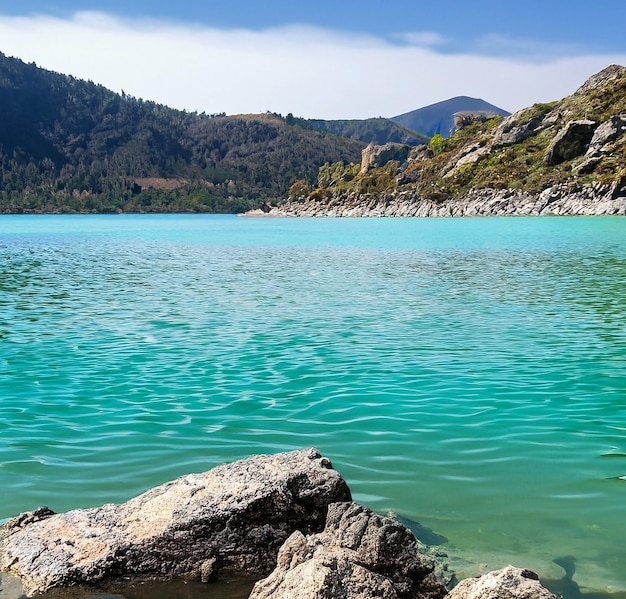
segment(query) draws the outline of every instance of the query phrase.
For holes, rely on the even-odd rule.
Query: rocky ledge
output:
[[[10,573],[10,587],[19,580],[27,596],[85,586],[91,595],[120,587],[120,580],[168,580],[183,578],[207,582],[234,574],[260,577],[249,599],[331,598],[360,599],[379,597],[386,599],[557,599],[541,586],[535,573],[513,567],[462,582],[449,594],[436,573],[436,564],[409,529],[397,521],[383,517],[351,501],[349,488],[343,478],[315,448],[273,455],[258,456],[214,468],[206,473],[189,475],[157,487],[125,503],[56,514],[46,507],[19,515],[0,526],[0,570]]]
[[[128,576],[148,576],[160,578],[185,577],[207,581],[223,574],[236,573],[266,575],[274,566],[279,548],[296,529],[308,534],[320,531],[324,525],[329,503],[351,500],[350,491],[342,477],[317,450],[308,449],[269,456],[258,456],[217,467],[203,474],[191,474],[152,489],[120,505],[108,504],[101,507],[56,514],[45,508],[13,518],[0,528],[0,568],[20,578],[27,594],[41,593],[51,588],[93,583]]]
[[[435,217],[490,216],[543,216],[566,215],[626,215],[626,192],[616,185],[599,185],[573,190],[566,185],[559,185],[546,189],[538,195],[527,194],[517,190],[472,190],[462,199],[448,199],[440,202],[423,198],[411,191],[404,191],[369,194],[350,193],[337,195],[329,199],[309,199],[301,201],[290,201],[263,212],[259,211],[249,215],[256,216],[345,217]]]

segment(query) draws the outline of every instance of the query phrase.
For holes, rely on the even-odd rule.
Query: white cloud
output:
[[[626,64],[626,55],[575,55],[540,61],[509,58],[501,54],[443,54],[430,47],[444,40],[435,33],[414,37],[411,45],[396,44],[376,37],[303,26],[293,26],[261,31],[217,29],[155,20],[127,20],[100,13],[82,12],[67,20],[44,16],[0,18],[0,51],[43,67],[100,83],[112,90],[190,110],[233,114],[272,111],[310,118],[361,118],[396,115],[458,95],[479,97],[511,111],[539,102],[559,99],[574,91],[587,77],[612,63]]]

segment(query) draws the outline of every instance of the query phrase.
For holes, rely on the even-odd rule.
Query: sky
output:
[[[548,0],[507,3],[502,1],[344,0],[96,0],[0,0],[0,52],[48,69],[99,83],[114,91],[191,111],[234,114],[273,112],[307,118],[356,119],[382,116],[391,117],[459,95],[481,98],[511,112],[537,103],[558,100],[574,92],[588,77],[611,64],[626,65],[626,0],[567,1]]]

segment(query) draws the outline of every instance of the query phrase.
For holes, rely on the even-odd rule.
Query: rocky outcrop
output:
[[[550,166],[554,166],[566,161],[585,154],[593,137],[594,133],[598,126],[597,122],[589,120],[579,120],[575,121],[569,121],[566,125],[555,137],[551,143],[545,155],[544,162]]]
[[[454,124],[453,134],[458,131],[473,124],[484,122],[498,114],[491,111],[460,111],[453,114]]]
[[[225,573],[267,574],[274,567],[279,547],[296,529],[310,535],[323,529],[329,503],[350,501],[350,491],[342,477],[316,449],[309,449],[267,456],[258,456],[217,467],[203,474],[191,474],[155,488],[121,505],[108,504],[101,507],[55,514],[46,508],[16,517],[0,527],[0,568],[20,578],[27,594],[42,592],[54,587],[88,584],[124,577],[153,577],[160,579],[187,577],[206,581]]]
[[[493,136],[491,147],[495,149],[501,147],[520,143],[531,137],[537,135],[543,127],[544,116],[540,114],[529,119],[525,118],[527,110],[523,109],[507,117],[496,129]]]
[[[540,582],[537,574],[529,570],[508,566],[500,570],[488,573],[480,577],[466,579],[460,582],[449,594],[447,599],[558,599],[555,595],[543,587]]]
[[[296,531],[279,551],[277,566],[270,576],[255,585],[249,599],[331,598],[348,599],[364,599],[372,597],[387,599],[441,599],[447,591],[434,577],[434,561],[420,554],[417,541],[409,529],[397,522],[380,516],[365,507],[352,503],[338,503],[330,506],[324,532],[307,536]]]
[[[428,599],[557,599],[543,587],[534,571],[511,567],[460,582],[448,595],[444,585],[454,582],[440,552],[431,553],[396,517],[384,517],[350,500],[350,492],[344,480],[318,451],[313,448],[268,456],[257,456],[215,468],[205,473],[189,475],[159,486],[123,504],[56,514],[46,507],[19,515],[0,526],[0,572],[11,572],[11,578],[0,573],[0,595],[13,599],[49,591],[51,597],[94,597],[94,593],[123,591],[137,584],[157,583],[179,577],[195,579],[206,582],[226,573],[267,577],[256,582],[249,599]],[[84,584],[84,589],[65,588]]]
[[[606,151],[608,150],[607,146],[619,137],[626,132],[626,115],[619,115],[612,117],[603,123],[596,129],[588,147],[587,154]]]
[[[439,201],[423,198],[410,191],[403,191],[384,194],[350,194],[338,195],[330,199],[289,202],[271,209],[268,214],[272,216],[333,217],[441,217],[486,216],[621,215],[626,215],[626,181],[621,180],[611,185],[596,185],[578,189],[571,189],[566,185],[559,185],[548,188],[539,194],[526,194],[518,190],[471,190],[464,198]]]
[[[579,163],[573,166],[573,171],[577,174],[584,174],[592,172],[602,159],[604,155],[613,150],[615,146],[614,142],[626,132],[626,115],[620,115],[612,117],[603,123],[596,129],[590,142],[583,160]]]
[[[485,146],[478,143],[473,143],[465,146],[460,151],[450,162],[444,170],[443,179],[453,176],[462,166],[474,163],[490,153],[491,149],[489,146]]]
[[[588,78],[582,86],[578,88],[574,94],[578,96],[585,95],[594,90],[605,85],[620,76],[626,72],[626,67],[621,65],[613,64],[605,68]]]
[[[350,177],[322,177],[322,172],[329,169],[328,165],[321,166],[317,189],[299,195],[297,203],[282,205],[269,211],[277,215],[328,216],[433,216],[557,214],[623,214],[626,138],[626,67],[613,65],[590,78],[573,94],[557,102],[539,103],[508,116],[498,126],[480,126],[481,115],[462,113],[456,114],[458,131],[450,139],[434,138],[420,150],[397,152],[398,148],[370,145],[363,153],[362,166],[337,163],[336,171],[350,171]]]
[[[362,150],[362,159],[360,172],[364,173],[373,168],[381,167],[391,161],[396,161],[400,163],[406,162],[410,153],[413,149],[412,146],[401,144],[391,143],[387,143],[383,145],[376,145],[372,143]]]

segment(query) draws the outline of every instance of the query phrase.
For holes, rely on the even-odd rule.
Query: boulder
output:
[[[312,449],[255,457],[220,466],[201,474],[191,474],[154,488],[124,503],[55,514],[46,508],[13,518],[0,527],[0,569],[20,578],[27,594],[42,592],[52,588],[114,580],[124,577],[147,577],[162,580],[184,577],[207,581],[220,575],[240,573],[266,575],[274,567],[278,549],[296,529],[309,534],[323,529],[329,503],[350,500],[350,492],[343,478],[317,450]]]
[[[508,566],[503,569],[491,572],[476,578],[469,578],[462,581],[449,593],[446,599],[558,599],[555,595],[541,585],[538,575],[530,570]]]
[[[256,583],[249,599],[320,599],[327,598],[350,599],[367,599],[375,597],[386,599],[408,598],[417,599],[439,599],[445,597],[446,589],[434,578],[434,560],[420,554],[417,541],[409,529],[398,522],[378,515],[367,508],[351,502],[331,504],[324,532],[307,536],[296,531],[280,550],[276,568],[269,577]]]
[[[587,154],[591,154],[597,152],[602,152],[607,145],[613,142],[619,137],[626,132],[626,114],[611,117],[611,118],[601,124],[595,131],[590,142]]]
[[[593,137],[595,131],[598,125],[595,121],[587,120],[577,120],[575,121],[569,121],[566,125],[554,138],[549,147],[544,158],[544,162],[548,165],[553,166],[557,165],[563,162],[585,154]]]
[[[383,145],[375,145],[371,142],[367,147],[362,150],[362,159],[360,172],[364,173],[373,168],[381,167],[385,165],[390,161],[396,161],[401,164],[406,162],[413,148],[407,145],[394,143],[387,143]]]
[[[505,119],[497,128],[494,133],[493,139],[491,144],[494,149],[505,146],[516,144],[536,135],[542,130],[543,120],[544,116],[540,115],[534,117],[529,120],[526,120],[527,109],[523,109],[516,112]]]
[[[454,127],[453,134],[475,123],[482,123],[497,115],[497,113],[490,111],[460,111],[453,114],[454,122]]]

